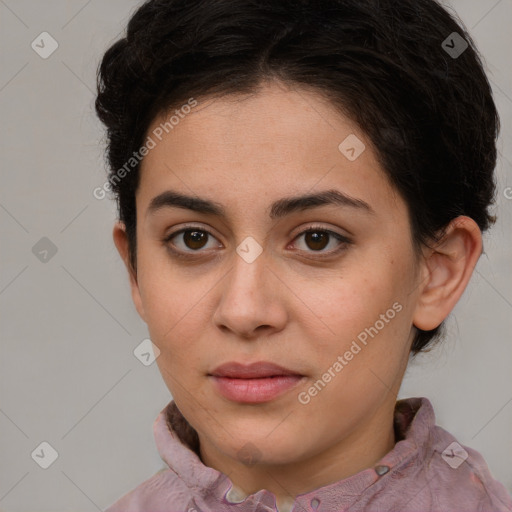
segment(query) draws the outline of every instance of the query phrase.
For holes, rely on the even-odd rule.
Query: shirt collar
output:
[[[394,412],[394,425],[396,444],[376,465],[347,478],[296,497],[295,503],[309,502],[313,499],[327,495],[347,503],[347,496],[357,497],[367,488],[392,471],[395,466],[410,462],[417,457],[424,459],[435,424],[435,415],[430,401],[423,397],[397,400]],[[195,492],[221,501],[225,498],[228,503],[242,503],[247,497],[242,491],[235,487],[227,475],[203,464],[199,455],[199,441],[197,433],[182,415],[172,399],[154,421],[153,429],[156,445],[160,455],[169,468]],[[253,494],[250,498],[273,509],[276,497],[269,491],[263,489]]]

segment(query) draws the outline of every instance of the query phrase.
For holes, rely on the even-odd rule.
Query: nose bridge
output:
[[[229,284],[236,294],[240,294],[243,296],[251,295],[252,300],[257,299],[256,294],[265,294],[265,284],[267,280],[265,277],[265,272],[269,272],[267,253],[261,245],[252,237],[247,237],[236,247],[236,253],[233,258],[233,268],[228,279]]]
[[[221,298],[214,316],[214,320],[219,327],[227,328],[233,332],[245,336],[250,336],[253,331],[262,325],[280,330],[284,324],[287,315],[282,305],[277,304],[276,287],[278,283],[272,284],[273,278],[268,255],[261,245],[254,240],[244,239],[238,246],[233,257],[233,265],[224,284]]]

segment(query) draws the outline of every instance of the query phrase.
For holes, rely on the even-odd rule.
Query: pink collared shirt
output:
[[[483,458],[477,451],[459,444],[451,434],[435,424],[435,415],[430,401],[425,398],[409,398],[397,401],[394,416],[396,444],[376,465],[345,479],[297,496],[286,511],[277,509],[274,494],[264,489],[245,497],[240,494],[226,475],[203,464],[199,457],[197,434],[181,415],[173,400],[162,410],[152,426],[157,448],[163,461],[170,467],[157,473],[113,504],[105,512],[326,512],[387,512],[512,512],[512,499],[502,484],[493,479]]]

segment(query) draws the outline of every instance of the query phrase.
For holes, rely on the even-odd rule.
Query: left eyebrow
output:
[[[294,212],[306,210],[323,206],[333,205],[337,206],[348,207],[371,214],[375,214],[375,212],[368,203],[358,198],[354,198],[335,189],[331,189],[317,193],[279,199],[272,204],[269,215],[271,219],[276,219],[284,217]],[[206,199],[182,194],[171,190],[167,190],[152,199],[146,212],[146,216],[154,213],[163,208],[170,207],[174,207],[191,210],[199,213],[208,214],[224,218],[227,217],[224,207],[219,203]]]
[[[368,203],[358,198],[354,198],[335,189],[332,189],[313,194],[281,199],[273,203],[270,212],[270,217],[273,219],[281,218],[293,212],[305,210],[323,206],[333,205],[337,206],[348,207],[371,214],[375,214],[375,212]]]

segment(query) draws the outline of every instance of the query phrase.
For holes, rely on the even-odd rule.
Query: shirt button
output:
[[[315,510],[317,509],[320,503],[320,502],[317,498],[313,498],[310,503],[312,508]]]
[[[374,468],[376,472],[379,476],[383,476],[385,474],[390,471],[390,467],[385,465],[379,465]]]

